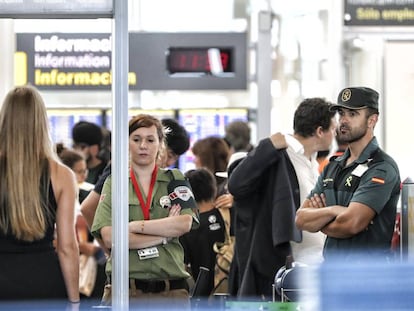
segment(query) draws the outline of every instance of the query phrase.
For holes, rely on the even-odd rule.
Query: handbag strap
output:
[[[231,221],[230,212],[229,208],[218,208],[219,211],[223,219],[225,226],[225,239],[224,243],[227,244],[231,242],[230,229],[230,223]]]

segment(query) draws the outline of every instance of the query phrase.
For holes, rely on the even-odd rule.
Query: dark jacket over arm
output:
[[[270,139],[263,139],[233,171],[228,182],[228,189],[234,197],[236,218],[235,228],[237,261],[239,265],[241,288],[241,292],[246,291],[246,295],[255,295],[247,289],[243,289],[248,284],[252,284],[262,277],[273,278],[278,269],[285,264],[286,256],[290,254],[290,241],[301,241],[301,232],[296,228],[295,221],[296,210],[299,206],[300,202],[299,187],[295,171],[286,151],[275,149]],[[252,276],[257,280],[251,280]]]

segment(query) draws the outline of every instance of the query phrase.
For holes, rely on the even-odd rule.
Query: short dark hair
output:
[[[72,129],[72,138],[75,145],[84,144],[91,146],[96,145],[100,146],[102,142],[103,136],[101,127],[94,123],[86,121],[80,121],[74,125]]]
[[[311,137],[320,125],[325,132],[330,129],[331,123],[331,119],[335,116],[335,112],[330,110],[332,103],[329,102],[322,98],[309,98],[303,100],[295,111],[293,125],[294,133],[306,138],[307,137]]]
[[[229,123],[225,128],[225,138],[224,136],[225,141],[229,143],[230,146],[234,148],[235,152],[242,151],[247,151],[250,149],[251,131],[249,126],[247,122],[240,120],[236,120]]]
[[[171,149],[175,154],[179,156],[185,153],[189,149],[190,143],[190,138],[188,133],[184,127],[179,124],[176,120],[170,118],[166,118],[161,120],[162,124],[164,127],[167,147]]]
[[[215,199],[217,191],[215,178],[211,172],[206,168],[198,168],[196,169],[192,169],[188,171],[184,175],[188,180],[191,186],[194,196],[196,202],[207,202],[212,201]]]

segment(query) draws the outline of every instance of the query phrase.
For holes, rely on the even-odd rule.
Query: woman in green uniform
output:
[[[188,285],[186,280],[189,276],[184,267],[184,254],[178,238],[198,224],[198,219],[195,213],[195,201],[189,185],[185,185],[185,179],[181,172],[176,169],[171,170],[159,168],[157,162],[165,147],[164,140],[164,128],[158,119],[149,115],[141,114],[132,118],[129,123],[129,149],[130,155],[129,186],[129,269],[130,301],[136,299],[141,302],[147,302],[158,301],[163,298],[167,298],[169,306],[175,302],[181,305],[189,305]],[[92,228],[92,232],[96,237],[101,238],[107,247],[111,248],[112,243],[111,196],[111,176],[109,176],[104,185]],[[110,279],[112,270],[111,259],[107,263],[106,271]],[[109,303],[111,298],[104,295],[104,302]],[[107,294],[111,284],[105,289]]]

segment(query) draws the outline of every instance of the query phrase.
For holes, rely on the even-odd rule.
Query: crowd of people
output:
[[[237,120],[226,126],[224,137],[208,136],[193,142],[187,130],[174,119],[160,119],[144,113],[132,117],[129,121],[129,160],[128,207],[112,206],[112,194],[110,132],[91,122],[81,121],[72,126],[73,146],[54,144],[50,138],[46,106],[39,91],[30,85],[14,87],[5,97],[0,112],[0,264],[5,268],[0,275],[0,302],[53,300],[73,310],[79,309],[83,300],[103,305],[111,305],[112,249],[112,208],[129,208],[129,301],[149,308],[154,301],[167,301],[171,308],[190,310],[192,296],[209,298],[217,292],[217,272],[225,273],[224,293],[236,299],[267,301],[274,299],[274,277],[290,258],[307,265],[315,266],[337,259],[354,262],[374,255],[376,260],[391,261],[391,247],[401,183],[397,163],[379,147],[373,131],[379,117],[379,93],[367,87],[349,87],[342,90],[334,104],[320,97],[304,99],[298,106],[293,116],[292,133],[274,133],[252,145],[248,122]],[[178,167],[178,158],[188,150],[194,155],[194,168],[183,173]],[[318,163],[318,152],[329,150],[336,140],[338,152],[325,154],[325,159]],[[229,267],[225,269],[217,263],[219,255],[227,260]]]

